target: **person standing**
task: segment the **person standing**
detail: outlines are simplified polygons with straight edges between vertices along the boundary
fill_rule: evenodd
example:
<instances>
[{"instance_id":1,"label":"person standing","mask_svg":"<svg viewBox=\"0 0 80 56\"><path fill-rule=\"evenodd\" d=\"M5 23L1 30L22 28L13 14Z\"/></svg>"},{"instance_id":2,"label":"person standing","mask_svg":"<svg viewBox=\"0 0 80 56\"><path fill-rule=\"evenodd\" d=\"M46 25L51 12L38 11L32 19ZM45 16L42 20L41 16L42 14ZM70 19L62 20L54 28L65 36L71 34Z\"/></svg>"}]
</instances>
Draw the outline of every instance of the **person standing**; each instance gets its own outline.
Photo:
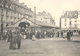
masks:
<instances>
[{"instance_id":1,"label":"person standing","mask_svg":"<svg viewBox=\"0 0 80 56\"><path fill-rule=\"evenodd\" d=\"M70 40L71 34L70 29L67 33L67 40Z\"/></svg>"},{"instance_id":2,"label":"person standing","mask_svg":"<svg viewBox=\"0 0 80 56\"><path fill-rule=\"evenodd\" d=\"M10 44L9 49L13 48L12 47L12 40L13 36L12 35L12 31L10 29Z\"/></svg>"},{"instance_id":3,"label":"person standing","mask_svg":"<svg viewBox=\"0 0 80 56\"><path fill-rule=\"evenodd\" d=\"M59 37L59 32L57 32L57 37Z\"/></svg>"},{"instance_id":4,"label":"person standing","mask_svg":"<svg viewBox=\"0 0 80 56\"><path fill-rule=\"evenodd\" d=\"M7 30L6 37L6 41L9 42L9 30Z\"/></svg>"},{"instance_id":5,"label":"person standing","mask_svg":"<svg viewBox=\"0 0 80 56\"><path fill-rule=\"evenodd\" d=\"M63 37L63 31L61 31L61 37Z\"/></svg>"},{"instance_id":6,"label":"person standing","mask_svg":"<svg viewBox=\"0 0 80 56\"><path fill-rule=\"evenodd\" d=\"M15 48L20 49L21 45L21 39L20 32L18 30L13 33L12 34L12 40L10 41L10 45L9 49L17 49ZM17 46L16 47L16 45L17 45Z\"/></svg>"},{"instance_id":7,"label":"person standing","mask_svg":"<svg viewBox=\"0 0 80 56\"><path fill-rule=\"evenodd\" d=\"M80 36L80 29L78 32Z\"/></svg>"},{"instance_id":8,"label":"person standing","mask_svg":"<svg viewBox=\"0 0 80 56\"><path fill-rule=\"evenodd\" d=\"M52 33L52 37L54 37L54 30Z\"/></svg>"},{"instance_id":9,"label":"person standing","mask_svg":"<svg viewBox=\"0 0 80 56\"><path fill-rule=\"evenodd\" d=\"M32 32L30 32L30 39L32 39Z\"/></svg>"},{"instance_id":10,"label":"person standing","mask_svg":"<svg viewBox=\"0 0 80 56\"><path fill-rule=\"evenodd\" d=\"M71 31L71 38L73 35L73 31Z\"/></svg>"},{"instance_id":11,"label":"person standing","mask_svg":"<svg viewBox=\"0 0 80 56\"><path fill-rule=\"evenodd\" d=\"M46 35L47 39L49 36L49 32L47 30Z\"/></svg>"},{"instance_id":12,"label":"person standing","mask_svg":"<svg viewBox=\"0 0 80 56\"><path fill-rule=\"evenodd\" d=\"M32 39L32 41L35 41L36 40L35 33L36 32L33 32Z\"/></svg>"},{"instance_id":13,"label":"person standing","mask_svg":"<svg viewBox=\"0 0 80 56\"><path fill-rule=\"evenodd\" d=\"M21 45L21 38L19 30L17 33L17 40L16 38L18 47L16 48L20 49Z\"/></svg>"},{"instance_id":14,"label":"person standing","mask_svg":"<svg viewBox=\"0 0 80 56\"><path fill-rule=\"evenodd\" d=\"M44 33L44 37L46 38L46 30Z\"/></svg>"}]
</instances>

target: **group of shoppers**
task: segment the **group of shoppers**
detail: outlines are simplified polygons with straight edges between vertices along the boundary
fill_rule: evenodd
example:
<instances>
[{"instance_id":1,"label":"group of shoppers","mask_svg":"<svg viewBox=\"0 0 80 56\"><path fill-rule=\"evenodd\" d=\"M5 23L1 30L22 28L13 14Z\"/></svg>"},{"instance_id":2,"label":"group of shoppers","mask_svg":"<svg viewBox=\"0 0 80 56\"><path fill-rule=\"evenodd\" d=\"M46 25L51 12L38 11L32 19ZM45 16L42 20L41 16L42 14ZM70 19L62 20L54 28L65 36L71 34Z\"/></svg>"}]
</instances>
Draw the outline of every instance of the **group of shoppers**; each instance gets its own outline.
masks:
<instances>
[{"instance_id":1,"label":"group of shoppers","mask_svg":"<svg viewBox=\"0 0 80 56\"><path fill-rule=\"evenodd\" d=\"M40 39L43 38L50 38L54 37L54 33L50 31L39 32L39 30L36 34L36 38Z\"/></svg>"},{"instance_id":2,"label":"group of shoppers","mask_svg":"<svg viewBox=\"0 0 80 56\"><path fill-rule=\"evenodd\" d=\"M27 39L33 39L33 41L36 37L38 39L45 38L50 38L54 37L54 36L56 33L53 31L45 31L43 32L39 31L31 32L27 30L28 31L23 30L23 31L20 29L16 29L16 30L12 32L12 30L7 30L7 32L2 34L2 36L5 40L6 39L7 42L11 42L10 43L9 49L17 49L15 48L20 49L21 44L21 40L22 38ZM67 40L69 40L71 39L69 38L73 36L73 32L69 30L68 32L67 30ZM61 33L61 37L65 37L63 36L64 32L62 30ZM60 33L58 31L57 33L57 36L58 38ZM17 48L16 46L17 44Z\"/></svg>"},{"instance_id":3,"label":"group of shoppers","mask_svg":"<svg viewBox=\"0 0 80 56\"><path fill-rule=\"evenodd\" d=\"M4 31L1 37L7 41L8 42L10 42L9 49L20 49L21 43L21 38L19 30L16 30L12 32L12 30L7 30L6 34Z\"/></svg>"},{"instance_id":4,"label":"group of shoppers","mask_svg":"<svg viewBox=\"0 0 80 56\"><path fill-rule=\"evenodd\" d=\"M69 31L63 32L65 31L62 31L60 33L58 32L57 31L57 35L59 38L59 34L61 33L61 36L61 37L66 38L68 39L66 40L70 40L70 39L73 35L73 31L67 30ZM66 32L66 36L65 34Z\"/></svg>"},{"instance_id":5,"label":"group of shoppers","mask_svg":"<svg viewBox=\"0 0 80 56\"><path fill-rule=\"evenodd\" d=\"M73 31L70 31L70 29L67 33L67 40L70 40L73 35Z\"/></svg>"},{"instance_id":6,"label":"group of shoppers","mask_svg":"<svg viewBox=\"0 0 80 56\"><path fill-rule=\"evenodd\" d=\"M24 37L24 39L32 39L32 37L34 34L37 39L45 38L49 38L54 37L54 32L49 31L45 31L43 32L39 31L31 32L27 30L28 31L24 31L21 33Z\"/></svg>"}]
</instances>

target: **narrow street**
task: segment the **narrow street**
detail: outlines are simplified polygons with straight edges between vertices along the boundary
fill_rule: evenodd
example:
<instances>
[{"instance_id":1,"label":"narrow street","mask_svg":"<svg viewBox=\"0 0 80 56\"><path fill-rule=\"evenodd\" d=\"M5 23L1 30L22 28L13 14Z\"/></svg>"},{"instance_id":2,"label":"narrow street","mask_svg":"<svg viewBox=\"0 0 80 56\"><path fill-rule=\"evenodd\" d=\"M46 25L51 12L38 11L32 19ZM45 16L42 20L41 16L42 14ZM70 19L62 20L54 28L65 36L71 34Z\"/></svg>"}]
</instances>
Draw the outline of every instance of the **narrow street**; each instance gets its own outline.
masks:
<instances>
[{"instance_id":1,"label":"narrow street","mask_svg":"<svg viewBox=\"0 0 80 56\"><path fill-rule=\"evenodd\" d=\"M44 39L39 39L35 41L34 41L27 39L22 40L21 49L11 50L9 48L9 42L8 42L1 40L0 41L0 56L80 56L80 40L79 36L75 37L77 36L73 36L73 41L69 41L69 43L65 37L65 39L57 37L50 38Z\"/></svg>"}]
</instances>

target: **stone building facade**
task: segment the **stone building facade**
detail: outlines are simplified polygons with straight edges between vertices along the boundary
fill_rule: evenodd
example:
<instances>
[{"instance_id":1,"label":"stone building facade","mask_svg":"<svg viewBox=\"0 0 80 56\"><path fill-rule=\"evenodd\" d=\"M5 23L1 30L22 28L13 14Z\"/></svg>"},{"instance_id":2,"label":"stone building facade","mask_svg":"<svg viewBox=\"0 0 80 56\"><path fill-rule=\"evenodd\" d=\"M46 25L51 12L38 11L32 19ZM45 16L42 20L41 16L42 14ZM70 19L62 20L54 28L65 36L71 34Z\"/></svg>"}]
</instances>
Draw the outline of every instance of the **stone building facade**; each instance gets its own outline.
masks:
<instances>
[{"instance_id":1,"label":"stone building facade","mask_svg":"<svg viewBox=\"0 0 80 56\"><path fill-rule=\"evenodd\" d=\"M27 7L27 5L24 5L24 3L19 3L19 0L0 0L0 26L1 26L1 24L3 24L3 28L5 29L5 28L8 28L8 27L19 27L19 25L21 22L29 23L30 24L30 26L26 26L27 28L26 29L30 31L35 31L35 26L36 26L36 30L44 31L43 32L46 31L47 29L51 29L54 28L54 20L53 21L51 16L49 16L49 14L46 15L45 18L43 17L43 19L45 19L45 20L42 21L40 20L37 20L38 19L36 15L36 24L34 20L34 12L31 10L31 8ZM44 16L45 14L43 15ZM11 28L11 29L13 29ZM41 16L40 16L41 17ZM45 18L46 18L46 19ZM44 22L43 21L44 21ZM0 28L1 28L1 27ZM0 29L1 30L1 29Z\"/></svg>"},{"instance_id":2,"label":"stone building facade","mask_svg":"<svg viewBox=\"0 0 80 56\"><path fill-rule=\"evenodd\" d=\"M64 15L61 19L61 29L64 30L80 30L80 22L79 24L80 20L80 16L79 11L68 11L72 13L66 13L66 11Z\"/></svg>"},{"instance_id":3,"label":"stone building facade","mask_svg":"<svg viewBox=\"0 0 80 56\"><path fill-rule=\"evenodd\" d=\"M38 13L36 17L37 19L36 20L42 21L46 23L50 23L54 25L55 25L55 22L51 14L50 13L46 13L45 11L41 12L38 12Z\"/></svg>"},{"instance_id":4,"label":"stone building facade","mask_svg":"<svg viewBox=\"0 0 80 56\"><path fill-rule=\"evenodd\" d=\"M0 20L1 22L0 23L3 23L4 28L5 27L14 23L20 19L25 16L26 18L33 17L33 12L30 7L29 9L26 4L25 6L24 3L19 3L19 0L0 0Z\"/></svg>"}]
</instances>

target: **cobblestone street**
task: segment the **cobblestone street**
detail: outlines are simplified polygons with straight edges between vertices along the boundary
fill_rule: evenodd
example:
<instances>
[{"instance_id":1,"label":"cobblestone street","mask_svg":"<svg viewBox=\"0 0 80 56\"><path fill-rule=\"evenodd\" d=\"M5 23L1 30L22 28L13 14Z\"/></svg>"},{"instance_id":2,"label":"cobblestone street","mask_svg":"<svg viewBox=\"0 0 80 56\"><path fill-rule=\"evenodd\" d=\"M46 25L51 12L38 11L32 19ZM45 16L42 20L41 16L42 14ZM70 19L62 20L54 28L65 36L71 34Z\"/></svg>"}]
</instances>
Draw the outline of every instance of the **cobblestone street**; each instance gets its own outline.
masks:
<instances>
[{"instance_id":1,"label":"cobblestone street","mask_svg":"<svg viewBox=\"0 0 80 56\"><path fill-rule=\"evenodd\" d=\"M0 41L0 56L80 56L80 41L78 40L80 40L79 36L75 37L77 36L73 36L74 40L73 38L73 41L69 41L69 43L66 39L65 37L65 39L57 37L51 38L42 39L38 39L35 41L34 41L27 39L22 40L22 42L21 49L11 50L9 48L9 42L8 42L1 40Z\"/></svg>"}]
</instances>

